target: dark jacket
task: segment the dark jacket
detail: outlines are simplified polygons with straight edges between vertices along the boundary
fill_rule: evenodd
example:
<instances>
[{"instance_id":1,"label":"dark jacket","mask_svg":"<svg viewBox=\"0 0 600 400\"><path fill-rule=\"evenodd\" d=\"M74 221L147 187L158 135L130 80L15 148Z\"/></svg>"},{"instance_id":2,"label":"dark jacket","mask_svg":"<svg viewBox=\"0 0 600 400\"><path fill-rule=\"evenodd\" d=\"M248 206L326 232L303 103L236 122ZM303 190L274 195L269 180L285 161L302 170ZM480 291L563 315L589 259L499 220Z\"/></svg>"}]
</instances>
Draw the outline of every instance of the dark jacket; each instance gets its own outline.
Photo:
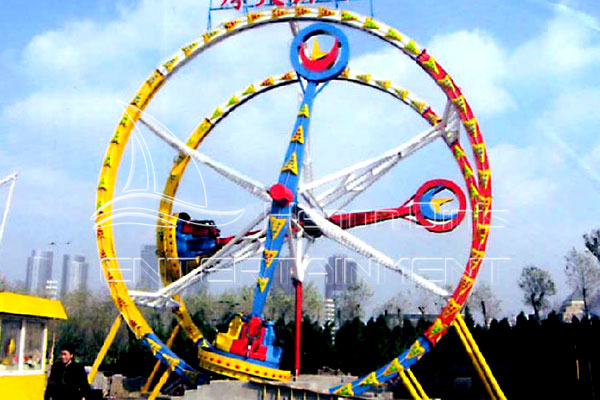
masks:
<instances>
[{"instance_id":1,"label":"dark jacket","mask_svg":"<svg viewBox=\"0 0 600 400\"><path fill-rule=\"evenodd\" d=\"M53 364L47 385L44 400L80 400L84 397L89 400L91 389L87 379L87 375L82 365L73 361L67 365L60 361Z\"/></svg>"}]
</instances>

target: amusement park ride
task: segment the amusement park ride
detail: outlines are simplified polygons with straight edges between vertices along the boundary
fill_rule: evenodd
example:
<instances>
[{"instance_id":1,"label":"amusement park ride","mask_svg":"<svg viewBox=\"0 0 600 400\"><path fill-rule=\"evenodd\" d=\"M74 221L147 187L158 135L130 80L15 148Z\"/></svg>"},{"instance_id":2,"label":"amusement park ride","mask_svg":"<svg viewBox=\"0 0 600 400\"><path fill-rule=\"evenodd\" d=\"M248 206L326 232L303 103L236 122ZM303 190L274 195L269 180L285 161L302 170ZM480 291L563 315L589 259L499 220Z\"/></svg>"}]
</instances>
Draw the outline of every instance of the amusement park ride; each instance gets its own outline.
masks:
<instances>
[{"instance_id":1,"label":"amusement park ride","mask_svg":"<svg viewBox=\"0 0 600 400\"><path fill-rule=\"evenodd\" d=\"M330 1L336 8L317 7L320 0L218 1L221 6L210 9L240 9L244 16L225 22L184 46L150 75L128 105L117 127L102 164L97 192L96 231L99 252L105 277L119 314L88 377L92 380L122 321L126 322L135 334L167 369L151 396L155 396L173 371L192 384L207 378L168 348L180 327L197 346L200 369L239 380L290 380L292 372L279 369L282 349L277 346L273 323L264 318L264 308L279 257L286 245L295 262L296 304L296 376L300 367L300 326L302 287L309 251L316 240L328 239L401 274L445 301L445 305L429 329L404 352L380 368L352 382L332 388L331 392L341 396L356 396L398 377L415 398L428 398L410 368L436 345L449 329L454 326L492 398L504 396L466 327L460 313L472 289L482 264L488 238L491 213L491 176L485 144L477 120L459 87L432 55L403 33L375 19L337 8L342 1ZM294 36L289 54L292 70L250 84L201 121L185 143L166 132L144 113L155 94L168 83L169 78L204 51L246 30L263 28L276 23L290 24ZM380 91L408 106L428 124L430 128L382 154L313 180L310 126L311 118L318 108L318 96L333 81L345 81ZM156 239L164 287L155 292L132 291L123 282L112 225L117 173L126 146L138 121L178 153L168 177L159 206ZM299 110L291 131L277 182L266 185L198 151L198 147L217 125L248 101L274 89L289 85L299 85L302 94ZM399 266L393 259L352 233L352 228L402 219L435 233L451 231L463 222L467 214L471 216L471 250L462 277L452 294L429 280ZM227 332L219 332L214 343L209 343L191 319L180 293L206 275L258 255L262 258L250 315L237 314L230 320ZM241 230L229 236L222 236L220 228L211 221L196 220L186 213L172 209L183 174L192 159L203 164L269 206ZM440 140L445 142L463 177L467 196L458 184L442 178L425 182L399 207L352 213L325 213L330 209L342 209L402 161L432 142ZM345 29L368 33L396 49L422 68L424 75L432 79L448 100L443 111L439 115L426 103L391 81L353 72L349 65L351 48ZM137 306L172 309L179 323L167 345L158 338ZM318 42L333 43L323 52Z\"/></svg>"}]
</instances>

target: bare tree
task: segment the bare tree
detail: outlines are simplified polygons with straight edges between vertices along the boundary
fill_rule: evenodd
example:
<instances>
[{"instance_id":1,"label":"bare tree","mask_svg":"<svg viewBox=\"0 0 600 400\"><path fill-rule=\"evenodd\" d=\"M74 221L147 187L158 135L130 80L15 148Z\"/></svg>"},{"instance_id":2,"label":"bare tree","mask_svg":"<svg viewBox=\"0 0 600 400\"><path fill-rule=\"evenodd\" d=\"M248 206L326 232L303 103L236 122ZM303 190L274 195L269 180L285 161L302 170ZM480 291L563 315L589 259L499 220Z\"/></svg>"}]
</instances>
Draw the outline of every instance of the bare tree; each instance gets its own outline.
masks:
<instances>
[{"instance_id":1,"label":"bare tree","mask_svg":"<svg viewBox=\"0 0 600 400\"><path fill-rule=\"evenodd\" d=\"M556 292L555 284L549 272L533 265L529 265L524 267L518 281L518 285L524 292L524 301L526 305L531 305L534 311L535 318L539 320L539 312L548 307L549 303L547 297L554 295Z\"/></svg>"},{"instance_id":2,"label":"bare tree","mask_svg":"<svg viewBox=\"0 0 600 400\"><path fill-rule=\"evenodd\" d=\"M597 260L590 251L580 252L573 248L569 252L565 258L566 262L565 271L568 283L575 292L582 295L584 306L584 312L587 317L589 314L588 302L597 294L600 283L600 270Z\"/></svg>"},{"instance_id":3,"label":"bare tree","mask_svg":"<svg viewBox=\"0 0 600 400\"><path fill-rule=\"evenodd\" d=\"M590 253L594 255L596 259L600 262L600 229L595 229L589 234L584 234L583 239L584 237L584 242L586 247L590 252Z\"/></svg>"},{"instance_id":4,"label":"bare tree","mask_svg":"<svg viewBox=\"0 0 600 400\"><path fill-rule=\"evenodd\" d=\"M336 300L339 319L342 324L346 321L351 320L357 317L361 318L364 316L366 305L368 304L374 293L368 284L363 280L360 281L351 285L334 300Z\"/></svg>"},{"instance_id":5,"label":"bare tree","mask_svg":"<svg viewBox=\"0 0 600 400\"><path fill-rule=\"evenodd\" d=\"M414 307L412 303L411 297L409 293L399 293L394 296L390 298L384 303L379 306L375 309L375 315L388 314L395 314L399 315L403 313L409 313Z\"/></svg>"},{"instance_id":6,"label":"bare tree","mask_svg":"<svg viewBox=\"0 0 600 400\"><path fill-rule=\"evenodd\" d=\"M501 300L496 295L489 284L485 282L479 282L468 299L467 305L474 311L481 315L484 324L486 327L490 319L498 317L501 312Z\"/></svg>"}]
</instances>

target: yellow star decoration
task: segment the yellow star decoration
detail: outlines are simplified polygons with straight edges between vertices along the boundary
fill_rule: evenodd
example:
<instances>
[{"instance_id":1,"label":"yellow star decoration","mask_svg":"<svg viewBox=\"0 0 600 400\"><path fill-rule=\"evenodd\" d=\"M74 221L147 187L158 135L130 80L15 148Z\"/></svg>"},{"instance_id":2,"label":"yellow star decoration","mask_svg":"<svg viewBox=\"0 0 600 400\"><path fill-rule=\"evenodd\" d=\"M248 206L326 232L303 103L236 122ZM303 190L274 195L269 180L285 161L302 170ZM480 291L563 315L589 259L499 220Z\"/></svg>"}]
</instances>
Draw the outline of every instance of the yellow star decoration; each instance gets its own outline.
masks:
<instances>
[{"instance_id":1,"label":"yellow star decoration","mask_svg":"<svg viewBox=\"0 0 600 400\"><path fill-rule=\"evenodd\" d=\"M183 47L182 46L182 50L186 56L187 57L189 57L192 52L198 47L199 43L197 42L193 42L189 44Z\"/></svg>"},{"instance_id":2,"label":"yellow star decoration","mask_svg":"<svg viewBox=\"0 0 600 400\"><path fill-rule=\"evenodd\" d=\"M304 144L304 130L302 125L300 125L293 136L292 135L291 142L293 142L303 144Z\"/></svg>"},{"instance_id":3,"label":"yellow star decoration","mask_svg":"<svg viewBox=\"0 0 600 400\"><path fill-rule=\"evenodd\" d=\"M278 252L277 250L269 250L265 249L263 253L265 261L266 268L269 268L271 265Z\"/></svg>"},{"instance_id":4,"label":"yellow star decoration","mask_svg":"<svg viewBox=\"0 0 600 400\"><path fill-rule=\"evenodd\" d=\"M375 83L380 87L387 90L391 87L391 81L387 80L375 80Z\"/></svg>"},{"instance_id":5,"label":"yellow star decoration","mask_svg":"<svg viewBox=\"0 0 600 400\"><path fill-rule=\"evenodd\" d=\"M354 396L354 393L352 387L352 383L349 383L337 389L334 393L335 394L346 396Z\"/></svg>"},{"instance_id":6,"label":"yellow star decoration","mask_svg":"<svg viewBox=\"0 0 600 400\"><path fill-rule=\"evenodd\" d=\"M473 145L474 150L477 154L480 161L483 162L485 159L485 144L483 143L478 143L480 144Z\"/></svg>"},{"instance_id":7,"label":"yellow star decoration","mask_svg":"<svg viewBox=\"0 0 600 400\"><path fill-rule=\"evenodd\" d=\"M440 73L439 72L439 70L435 61L431 56L428 60L423 63L425 67L436 74Z\"/></svg>"},{"instance_id":8,"label":"yellow star decoration","mask_svg":"<svg viewBox=\"0 0 600 400\"><path fill-rule=\"evenodd\" d=\"M414 342L414 343L411 347L407 356L407 358L411 358L415 357L419 358L423 353L424 355L425 350L420 344L418 340Z\"/></svg>"},{"instance_id":9,"label":"yellow star decoration","mask_svg":"<svg viewBox=\"0 0 600 400\"><path fill-rule=\"evenodd\" d=\"M447 305L443 310L442 314L444 319L445 319L454 314L460 310L460 305L453 299L455 298L451 298Z\"/></svg>"},{"instance_id":10,"label":"yellow star decoration","mask_svg":"<svg viewBox=\"0 0 600 400\"><path fill-rule=\"evenodd\" d=\"M408 51L410 53L414 55L418 55L420 54L420 50L416 44L413 40L410 40L409 43L404 46L404 49Z\"/></svg>"},{"instance_id":11,"label":"yellow star decoration","mask_svg":"<svg viewBox=\"0 0 600 400\"><path fill-rule=\"evenodd\" d=\"M295 75L291 70L280 77L279 79L283 81L287 81L295 79Z\"/></svg>"},{"instance_id":12,"label":"yellow star decoration","mask_svg":"<svg viewBox=\"0 0 600 400\"><path fill-rule=\"evenodd\" d=\"M356 75L356 78L361 81L367 83L369 83L371 78L371 75L369 74L358 74L360 75Z\"/></svg>"},{"instance_id":13,"label":"yellow star decoration","mask_svg":"<svg viewBox=\"0 0 600 400\"><path fill-rule=\"evenodd\" d=\"M266 87L273 86L275 84L274 79L273 77L269 77L262 82L260 86L262 87Z\"/></svg>"},{"instance_id":14,"label":"yellow star decoration","mask_svg":"<svg viewBox=\"0 0 600 400\"><path fill-rule=\"evenodd\" d=\"M257 279L257 283L260 289L261 293L264 292L265 288L269 281L269 278L263 277L258 277Z\"/></svg>"},{"instance_id":15,"label":"yellow star decoration","mask_svg":"<svg viewBox=\"0 0 600 400\"><path fill-rule=\"evenodd\" d=\"M438 83L445 88L450 90L454 90L454 86L451 79L447 74L444 78L438 80Z\"/></svg>"},{"instance_id":16,"label":"yellow star decoration","mask_svg":"<svg viewBox=\"0 0 600 400\"><path fill-rule=\"evenodd\" d=\"M412 100L411 103L414 107L419 113L422 113L425 107L426 107L426 103L423 102L418 100Z\"/></svg>"},{"instance_id":17,"label":"yellow star decoration","mask_svg":"<svg viewBox=\"0 0 600 400\"><path fill-rule=\"evenodd\" d=\"M275 239L279 235L287 220L286 218L279 218L272 216L269 218L269 222L272 238Z\"/></svg>"},{"instance_id":18,"label":"yellow star decoration","mask_svg":"<svg viewBox=\"0 0 600 400\"><path fill-rule=\"evenodd\" d=\"M311 56L312 61L313 60L318 60L326 56L329 53L324 52L320 49L319 44L317 39L315 39L313 43L313 48Z\"/></svg>"},{"instance_id":19,"label":"yellow star decoration","mask_svg":"<svg viewBox=\"0 0 600 400\"><path fill-rule=\"evenodd\" d=\"M406 99L409 93L407 90L403 89L394 89L394 90L396 94L401 100L406 101Z\"/></svg>"},{"instance_id":20,"label":"yellow star decoration","mask_svg":"<svg viewBox=\"0 0 600 400\"><path fill-rule=\"evenodd\" d=\"M250 84L246 90L241 94L244 96L245 96L256 93L256 90L253 84Z\"/></svg>"},{"instance_id":21,"label":"yellow star decoration","mask_svg":"<svg viewBox=\"0 0 600 400\"><path fill-rule=\"evenodd\" d=\"M319 7L318 12L318 17L327 17L335 15L336 12L334 10L324 7Z\"/></svg>"},{"instance_id":22,"label":"yellow star decoration","mask_svg":"<svg viewBox=\"0 0 600 400\"><path fill-rule=\"evenodd\" d=\"M432 335L435 335L443 331L445 327L444 325L439 318L436 318L435 323L434 321L433 327L431 331Z\"/></svg>"},{"instance_id":23,"label":"yellow star decoration","mask_svg":"<svg viewBox=\"0 0 600 400\"><path fill-rule=\"evenodd\" d=\"M227 33L228 32L232 31L239 23L241 21L238 19L224 23Z\"/></svg>"},{"instance_id":24,"label":"yellow star decoration","mask_svg":"<svg viewBox=\"0 0 600 400\"><path fill-rule=\"evenodd\" d=\"M458 107L460 111L464 114L466 114L466 102L463 96L462 95L454 99L452 99L452 101L456 107Z\"/></svg>"},{"instance_id":25,"label":"yellow star decoration","mask_svg":"<svg viewBox=\"0 0 600 400\"><path fill-rule=\"evenodd\" d=\"M156 354L162 347L157 343L151 339L148 338L147 340L149 344L151 350L153 354Z\"/></svg>"},{"instance_id":26,"label":"yellow star decoration","mask_svg":"<svg viewBox=\"0 0 600 400\"><path fill-rule=\"evenodd\" d=\"M377 379L375 372L372 372L363 379L359 384L359 386L372 386L379 385L380 383Z\"/></svg>"},{"instance_id":27,"label":"yellow star decoration","mask_svg":"<svg viewBox=\"0 0 600 400\"><path fill-rule=\"evenodd\" d=\"M205 43L207 43L215 37L219 32L218 30L214 30L203 34L203 38Z\"/></svg>"},{"instance_id":28,"label":"yellow star decoration","mask_svg":"<svg viewBox=\"0 0 600 400\"><path fill-rule=\"evenodd\" d=\"M386 34L385 37L390 39L398 41L402 41L403 39L400 33L394 29L392 28L390 28Z\"/></svg>"},{"instance_id":29,"label":"yellow star decoration","mask_svg":"<svg viewBox=\"0 0 600 400\"><path fill-rule=\"evenodd\" d=\"M464 168L464 173L467 178L473 177L474 175L473 171L468 164L465 163Z\"/></svg>"},{"instance_id":30,"label":"yellow star decoration","mask_svg":"<svg viewBox=\"0 0 600 400\"><path fill-rule=\"evenodd\" d=\"M310 116L309 108L307 104L304 104L298 114L298 116L303 116L301 117L309 118Z\"/></svg>"},{"instance_id":31,"label":"yellow star decoration","mask_svg":"<svg viewBox=\"0 0 600 400\"><path fill-rule=\"evenodd\" d=\"M233 95L230 99L227 104L228 106L232 106L238 104L240 101L236 95Z\"/></svg>"},{"instance_id":32,"label":"yellow star decoration","mask_svg":"<svg viewBox=\"0 0 600 400\"><path fill-rule=\"evenodd\" d=\"M484 256L484 251L482 250L472 249L472 257L470 257L474 260L478 260L483 258Z\"/></svg>"},{"instance_id":33,"label":"yellow star decoration","mask_svg":"<svg viewBox=\"0 0 600 400\"><path fill-rule=\"evenodd\" d=\"M379 25L374 21L370 18L366 18L365 22L362 27L364 28L362 29L379 29Z\"/></svg>"},{"instance_id":34,"label":"yellow star decoration","mask_svg":"<svg viewBox=\"0 0 600 400\"><path fill-rule=\"evenodd\" d=\"M455 146L454 149L455 158L458 159L460 159L466 156L466 155L463 149L459 146Z\"/></svg>"},{"instance_id":35,"label":"yellow star decoration","mask_svg":"<svg viewBox=\"0 0 600 400\"><path fill-rule=\"evenodd\" d=\"M211 117L212 120L216 119L222 116L223 114L223 112L220 107L217 107L213 113Z\"/></svg>"},{"instance_id":36,"label":"yellow star decoration","mask_svg":"<svg viewBox=\"0 0 600 400\"><path fill-rule=\"evenodd\" d=\"M490 177L490 171L488 170L480 170L478 174L483 187L486 189L487 189Z\"/></svg>"},{"instance_id":37,"label":"yellow star decoration","mask_svg":"<svg viewBox=\"0 0 600 400\"><path fill-rule=\"evenodd\" d=\"M341 19L343 21L355 21L359 19L358 16L355 15L347 11L343 10L342 12Z\"/></svg>"},{"instance_id":38,"label":"yellow star decoration","mask_svg":"<svg viewBox=\"0 0 600 400\"><path fill-rule=\"evenodd\" d=\"M476 118L472 118L470 119L465 121L464 124L467 131L472 134L475 130L477 126L477 122Z\"/></svg>"},{"instance_id":39,"label":"yellow star decoration","mask_svg":"<svg viewBox=\"0 0 600 400\"><path fill-rule=\"evenodd\" d=\"M293 152L289 159L286 162L281 170L281 172L290 172L294 174L294 175L298 175L298 164L296 152Z\"/></svg>"},{"instance_id":40,"label":"yellow star decoration","mask_svg":"<svg viewBox=\"0 0 600 400\"><path fill-rule=\"evenodd\" d=\"M403 370L403 366L400 363L396 357L386 368L383 374L384 376L388 376L394 374L396 374Z\"/></svg>"},{"instance_id":41,"label":"yellow star decoration","mask_svg":"<svg viewBox=\"0 0 600 400\"><path fill-rule=\"evenodd\" d=\"M459 294L460 296L464 295L466 291L470 289L473 285L474 281L474 279L467 276L463 276L459 284Z\"/></svg>"},{"instance_id":42,"label":"yellow star decoration","mask_svg":"<svg viewBox=\"0 0 600 400\"><path fill-rule=\"evenodd\" d=\"M429 202L431 202L435 211L438 212L440 211L442 205L453 200L452 198L435 198L437 199L433 199Z\"/></svg>"}]
</instances>

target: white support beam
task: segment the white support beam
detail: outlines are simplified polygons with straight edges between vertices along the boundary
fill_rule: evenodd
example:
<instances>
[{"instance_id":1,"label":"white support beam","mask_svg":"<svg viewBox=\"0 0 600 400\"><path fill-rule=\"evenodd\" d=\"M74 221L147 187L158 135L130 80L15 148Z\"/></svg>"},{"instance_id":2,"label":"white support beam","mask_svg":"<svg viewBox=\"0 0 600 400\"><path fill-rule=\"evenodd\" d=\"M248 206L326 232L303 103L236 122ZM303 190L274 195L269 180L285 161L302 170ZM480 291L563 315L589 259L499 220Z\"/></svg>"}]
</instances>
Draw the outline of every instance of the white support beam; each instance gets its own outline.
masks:
<instances>
[{"instance_id":1,"label":"white support beam","mask_svg":"<svg viewBox=\"0 0 600 400\"><path fill-rule=\"evenodd\" d=\"M418 285L439 296L445 297L449 295L447 291L429 280L404 268L388 256L353 235L342 229L325 218L317 211L306 207L304 210L314 223L318 226L325 236L355 252L388 268L399 273L415 282Z\"/></svg>"},{"instance_id":2,"label":"white support beam","mask_svg":"<svg viewBox=\"0 0 600 400\"><path fill-rule=\"evenodd\" d=\"M267 188L264 184L209 157L188 146L173 135L163 130L143 115L138 119L155 134L166 143L180 153L186 154L205 165L209 167L222 176L236 184L256 196L266 201L271 201Z\"/></svg>"}]
</instances>

